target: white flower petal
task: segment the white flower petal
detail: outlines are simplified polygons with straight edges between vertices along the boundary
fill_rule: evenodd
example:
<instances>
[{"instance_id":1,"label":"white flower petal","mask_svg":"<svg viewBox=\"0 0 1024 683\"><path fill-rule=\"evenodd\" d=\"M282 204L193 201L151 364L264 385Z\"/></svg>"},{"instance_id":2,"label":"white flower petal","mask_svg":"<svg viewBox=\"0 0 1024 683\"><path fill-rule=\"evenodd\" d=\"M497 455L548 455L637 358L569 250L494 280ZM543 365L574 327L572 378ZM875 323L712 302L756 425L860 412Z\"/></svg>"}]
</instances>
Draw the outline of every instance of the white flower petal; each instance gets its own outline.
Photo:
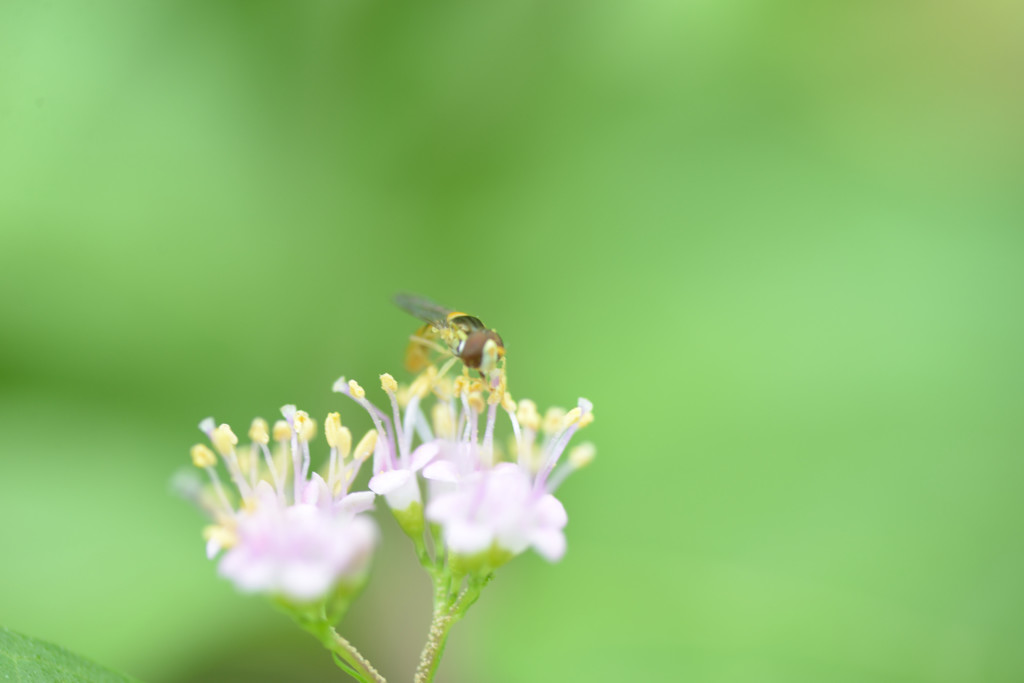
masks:
<instances>
[{"instance_id":1,"label":"white flower petal","mask_svg":"<svg viewBox=\"0 0 1024 683\"><path fill-rule=\"evenodd\" d=\"M415 472L419 471L433 460L440 454L441 448L440 444L436 441L432 441L427 443L422 444L413 451L411 461L410 469Z\"/></svg>"},{"instance_id":2,"label":"white flower petal","mask_svg":"<svg viewBox=\"0 0 1024 683\"><path fill-rule=\"evenodd\" d=\"M542 526L560 529L566 526L568 520L566 511L561 502L551 494L546 494L536 502L534 507L537 523Z\"/></svg>"},{"instance_id":3,"label":"white flower petal","mask_svg":"<svg viewBox=\"0 0 1024 683\"><path fill-rule=\"evenodd\" d=\"M445 523L451 520L455 520L464 514L467 507L465 497L458 492L453 492L436 498L429 503L425 512L427 518L431 521L441 523Z\"/></svg>"},{"instance_id":4,"label":"white flower petal","mask_svg":"<svg viewBox=\"0 0 1024 683\"><path fill-rule=\"evenodd\" d=\"M490 530L484 525L461 521L456 521L445 527L445 539L449 549L459 554L472 555L483 551L490 547L493 540L493 536Z\"/></svg>"},{"instance_id":5,"label":"white flower petal","mask_svg":"<svg viewBox=\"0 0 1024 683\"><path fill-rule=\"evenodd\" d=\"M425 466L423 470L423 475L426 479L442 481L454 483L459 481L460 476L455 464L450 461L444 460L436 460Z\"/></svg>"},{"instance_id":6,"label":"white flower petal","mask_svg":"<svg viewBox=\"0 0 1024 683\"><path fill-rule=\"evenodd\" d=\"M374 509L375 494L371 491L348 493L338 504L339 509L347 513L356 514Z\"/></svg>"},{"instance_id":7,"label":"white flower petal","mask_svg":"<svg viewBox=\"0 0 1024 683\"><path fill-rule=\"evenodd\" d=\"M549 561L554 562L559 560L563 557L566 550L566 542L565 535L560 530L546 529L536 530L532 535L530 540L532 547L543 557Z\"/></svg>"},{"instance_id":8,"label":"white flower petal","mask_svg":"<svg viewBox=\"0 0 1024 683\"><path fill-rule=\"evenodd\" d=\"M284 567L281 573L279 589L281 593L297 601L303 602L315 600L325 595L331 587L334 577L329 566L325 564L312 562L300 562L298 563L290 563Z\"/></svg>"},{"instance_id":9,"label":"white flower petal","mask_svg":"<svg viewBox=\"0 0 1024 683\"><path fill-rule=\"evenodd\" d=\"M411 504L420 502L421 498L418 484L414 473L410 470L400 469L379 473L370 480L369 487L372 491L380 495L384 495L389 506L395 510L406 510Z\"/></svg>"},{"instance_id":10,"label":"white flower petal","mask_svg":"<svg viewBox=\"0 0 1024 683\"><path fill-rule=\"evenodd\" d=\"M371 491L379 495L386 495L402 487L412 475L411 471L401 469L382 472L373 476L369 481L368 486Z\"/></svg>"}]
</instances>

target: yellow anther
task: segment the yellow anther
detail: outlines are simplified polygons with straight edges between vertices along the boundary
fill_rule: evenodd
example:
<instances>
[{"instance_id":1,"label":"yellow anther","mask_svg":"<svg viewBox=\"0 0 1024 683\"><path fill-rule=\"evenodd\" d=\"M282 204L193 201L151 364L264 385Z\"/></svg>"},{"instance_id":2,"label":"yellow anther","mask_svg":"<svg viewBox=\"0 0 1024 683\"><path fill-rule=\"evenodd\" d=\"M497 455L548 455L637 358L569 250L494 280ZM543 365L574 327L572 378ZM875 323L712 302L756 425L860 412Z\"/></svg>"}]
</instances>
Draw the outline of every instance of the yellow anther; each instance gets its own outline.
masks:
<instances>
[{"instance_id":1,"label":"yellow anther","mask_svg":"<svg viewBox=\"0 0 1024 683\"><path fill-rule=\"evenodd\" d=\"M443 401L447 401L451 399L453 395L453 384L451 379L447 377L440 378L434 383L433 390L438 399Z\"/></svg>"},{"instance_id":2,"label":"yellow anther","mask_svg":"<svg viewBox=\"0 0 1024 683\"><path fill-rule=\"evenodd\" d=\"M553 433L559 429L566 414L565 409L558 407L551 407L546 412L541 427L544 433Z\"/></svg>"},{"instance_id":3,"label":"yellow anther","mask_svg":"<svg viewBox=\"0 0 1024 683\"><path fill-rule=\"evenodd\" d=\"M242 448L238 453L238 467L244 472L250 472L252 466L255 461L252 456L256 447L251 444L249 448Z\"/></svg>"},{"instance_id":4,"label":"yellow anther","mask_svg":"<svg viewBox=\"0 0 1024 683\"><path fill-rule=\"evenodd\" d=\"M386 393L392 394L396 392L398 388L398 384L394 377L388 373L384 373L380 375L381 386Z\"/></svg>"},{"instance_id":5,"label":"yellow anther","mask_svg":"<svg viewBox=\"0 0 1024 683\"><path fill-rule=\"evenodd\" d=\"M211 440L216 450L222 455L227 455L233 451L235 446L238 442L238 438L232 431L229 425L225 424L220 424L214 431L211 437Z\"/></svg>"},{"instance_id":6,"label":"yellow anther","mask_svg":"<svg viewBox=\"0 0 1024 683\"><path fill-rule=\"evenodd\" d=\"M309 441L315 434L316 428L314 422L305 411L300 410L295 413L293 421L295 432L301 441Z\"/></svg>"},{"instance_id":7,"label":"yellow anther","mask_svg":"<svg viewBox=\"0 0 1024 683\"><path fill-rule=\"evenodd\" d=\"M352 435L348 427L340 426L335 436L336 444L335 446L339 453L340 458L344 461L349 457L351 450Z\"/></svg>"},{"instance_id":8,"label":"yellow anther","mask_svg":"<svg viewBox=\"0 0 1024 683\"><path fill-rule=\"evenodd\" d=\"M253 420L248 433L250 440L255 443L264 444L268 444L270 439L267 422L261 418L257 418Z\"/></svg>"},{"instance_id":9,"label":"yellow anther","mask_svg":"<svg viewBox=\"0 0 1024 683\"><path fill-rule=\"evenodd\" d=\"M215 540L221 548L229 548L233 546L237 543L237 536L233 530L221 525L208 525L203 530L203 539L207 541Z\"/></svg>"},{"instance_id":10,"label":"yellow anther","mask_svg":"<svg viewBox=\"0 0 1024 683\"><path fill-rule=\"evenodd\" d=\"M510 413L517 413L517 405L509 393L505 392L502 397L501 405L503 409Z\"/></svg>"},{"instance_id":11,"label":"yellow anther","mask_svg":"<svg viewBox=\"0 0 1024 683\"><path fill-rule=\"evenodd\" d=\"M396 399L400 407L404 408L407 406L412 394L408 385L400 385L396 393Z\"/></svg>"},{"instance_id":12,"label":"yellow anther","mask_svg":"<svg viewBox=\"0 0 1024 683\"><path fill-rule=\"evenodd\" d=\"M192 447L190 452L193 464L197 467L204 468L216 465L216 456L209 448L202 444L197 444Z\"/></svg>"},{"instance_id":13,"label":"yellow anther","mask_svg":"<svg viewBox=\"0 0 1024 683\"><path fill-rule=\"evenodd\" d=\"M588 465L593 461L596 455L596 447L591 443L587 442L576 446L570 450L568 458L571 465L574 469L579 469Z\"/></svg>"},{"instance_id":14,"label":"yellow anther","mask_svg":"<svg viewBox=\"0 0 1024 683\"><path fill-rule=\"evenodd\" d=\"M338 444L337 440L339 432L342 426L339 412L330 412L327 416L324 422L325 437L328 443L332 448L336 448Z\"/></svg>"},{"instance_id":15,"label":"yellow anther","mask_svg":"<svg viewBox=\"0 0 1024 683\"><path fill-rule=\"evenodd\" d=\"M578 428L582 429L590 424L594 421L594 413L591 411L582 415L579 421Z\"/></svg>"},{"instance_id":16,"label":"yellow anther","mask_svg":"<svg viewBox=\"0 0 1024 683\"><path fill-rule=\"evenodd\" d=\"M365 461L375 450L378 438L378 432L374 429L370 429L364 436L356 446L353 456L356 461Z\"/></svg>"},{"instance_id":17,"label":"yellow anther","mask_svg":"<svg viewBox=\"0 0 1024 683\"><path fill-rule=\"evenodd\" d=\"M454 378L453 385L453 397L460 398L467 389L469 379L463 375L459 375Z\"/></svg>"},{"instance_id":18,"label":"yellow anther","mask_svg":"<svg viewBox=\"0 0 1024 683\"><path fill-rule=\"evenodd\" d=\"M486 406L486 405L481 392L473 392L468 395L467 400L470 409L478 413L482 413Z\"/></svg>"},{"instance_id":19,"label":"yellow anther","mask_svg":"<svg viewBox=\"0 0 1024 683\"><path fill-rule=\"evenodd\" d=\"M565 430L580 420L582 413L581 409L579 407L575 407L566 413L562 421L561 428Z\"/></svg>"},{"instance_id":20,"label":"yellow anther","mask_svg":"<svg viewBox=\"0 0 1024 683\"><path fill-rule=\"evenodd\" d=\"M290 425L285 420L279 420L274 423L272 435L275 442L280 442L290 440L292 432Z\"/></svg>"},{"instance_id":21,"label":"yellow anther","mask_svg":"<svg viewBox=\"0 0 1024 683\"><path fill-rule=\"evenodd\" d=\"M539 430L540 426L540 417L535 403L531 400L527 399L523 399L518 405L516 413L517 419L521 426L535 432Z\"/></svg>"},{"instance_id":22,"label":"yellow anther","mask_svg":"<svg viewBox=\"0 0 1024 683\"><path fill-rule=\"evenodd\" d=\"M471 392L484 392L487 388L483 381L479 379L475 379L470 381L467 390Z\"/></svg>"},{"instance_id":23,"label":"yellow anther","mask_svg":"<svg viewBox=\"0 0 1024 683\"><path fill-rule=\"evenodd\" d=\"M426 372L422 373L414 380L409 389L411 395L419 396L421 399L429 393L437 371L431 366Z\"/></svg>"},{"instance_id":24,"label":"yellow anther","mask_svg":"<svg viewBox=\"0 0 1024 683\"><path fill-rule=\"evenodd\" d=\"M454 438L454 425L452 421L451 412L448 405L444 403L435 403L432 408L432 421L435 437L450 439Z\"/></svg>"},{"instance_id":25,"label":"yellow anther","mask_svg":"<svg viewBox=\"0 0 1024 683\"><path fill-rule=\"evenodd\" d=\"M353 398L357 399L361 399L365 398L365 391L359 384L356 380L349 380L348 384L350 392Z\"/></svg>"}]
</instances>

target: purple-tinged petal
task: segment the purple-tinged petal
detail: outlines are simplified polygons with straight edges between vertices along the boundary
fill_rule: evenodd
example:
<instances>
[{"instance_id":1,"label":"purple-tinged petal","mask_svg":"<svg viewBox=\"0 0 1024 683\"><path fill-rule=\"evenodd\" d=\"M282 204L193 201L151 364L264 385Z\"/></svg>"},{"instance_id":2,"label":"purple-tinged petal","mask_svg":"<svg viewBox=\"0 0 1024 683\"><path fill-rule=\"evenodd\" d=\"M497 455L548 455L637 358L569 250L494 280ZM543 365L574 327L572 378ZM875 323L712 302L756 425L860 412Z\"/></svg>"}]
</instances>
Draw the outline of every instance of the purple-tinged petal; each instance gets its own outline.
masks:
<instances>
[{"instance_id":1,"label":"purple-tinged petal","mask_svg":"<svg viewBox=\"0 0 1024 683\"><path fill-rule=\"evenodd\" d=\"M561 529L567 524L568 518L564 507L560 501L551 494L546 494L537 501L534 508L538 524L545 527Z\"/></svg>"},{"instance_id":2,"label":"purple-tinged petal","mask_svg":"<svg viewBox=\"0 0 1024 683\"><path fill-rule=\"evenodd\" d=\"M411 461L410 469L415 472L425 467L439 455L441 450L440 444L436 441L432 441L427 443L422 444L413 451Z\"/></svg>"}]
</instances>

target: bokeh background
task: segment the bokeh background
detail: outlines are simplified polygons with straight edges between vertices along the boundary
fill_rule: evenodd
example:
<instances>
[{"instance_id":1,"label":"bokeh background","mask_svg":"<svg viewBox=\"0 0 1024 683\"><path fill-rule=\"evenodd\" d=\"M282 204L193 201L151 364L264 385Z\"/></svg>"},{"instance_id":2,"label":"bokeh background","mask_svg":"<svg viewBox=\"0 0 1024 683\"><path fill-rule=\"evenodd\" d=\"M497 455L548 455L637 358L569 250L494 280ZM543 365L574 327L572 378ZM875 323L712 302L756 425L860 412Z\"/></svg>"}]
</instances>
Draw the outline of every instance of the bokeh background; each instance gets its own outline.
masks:
<instances>
[{"instance_id":1,"label":"bokeh background","mask_svg":"<svg viewBox=\"0 0 1024 683\"><path fill-rule=\"evenodd\" d=\"M342 373L372 387L380 371L398 372L406 337L417 325L389 302L394 291L413 290L480 315L507 339L512 392L548 405L593 399L598 460L564 485L570 552L558 566L527 555L503 569L451 640L439 681L964 682L1024 679L1024 528L1021 382L1024 192L1024 12L1018 2L991 0L804 2L780 0L381 2L365 0L177 2L3 0L0 20L0 623L52 641L150 682L260 680L298 682L342 678L319 647L261 600L237 595L203 556L200 515L168 491L206 415L239 425L295 401L319 419L337 407L355 425L361 417L329 390ZM394 681L409 680L429 619L429 583L389 519L380 516L386 535L373 579L343 628Z\"/></svg>"}]
</instances>

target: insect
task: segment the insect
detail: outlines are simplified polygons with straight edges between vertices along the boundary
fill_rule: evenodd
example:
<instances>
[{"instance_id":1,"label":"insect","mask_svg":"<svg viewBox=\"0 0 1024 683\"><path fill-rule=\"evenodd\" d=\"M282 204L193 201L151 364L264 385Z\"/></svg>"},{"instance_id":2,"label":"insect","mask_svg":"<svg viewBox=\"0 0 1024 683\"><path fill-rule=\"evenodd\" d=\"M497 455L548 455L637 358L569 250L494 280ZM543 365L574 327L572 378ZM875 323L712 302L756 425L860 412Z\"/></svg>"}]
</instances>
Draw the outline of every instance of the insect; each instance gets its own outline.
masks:
<instances>
[{"instance_id":1,"label":"insect","mask_svg":"<svg viewBox=\"0 0 1024 683\"><path fill-rule=\"evenodd\" d=\"M403 293L395 296L394 301L402 309L426 322L411 338L405 361L407 371L418 372L429 364L430 349L435 349L459 359L467 368L474 369L485 375L496 369L498 361L504 358L505 352L503 340L497 332L488 328L476 317L444 307L424 297Z\"/></svg>"}]
</instances>

